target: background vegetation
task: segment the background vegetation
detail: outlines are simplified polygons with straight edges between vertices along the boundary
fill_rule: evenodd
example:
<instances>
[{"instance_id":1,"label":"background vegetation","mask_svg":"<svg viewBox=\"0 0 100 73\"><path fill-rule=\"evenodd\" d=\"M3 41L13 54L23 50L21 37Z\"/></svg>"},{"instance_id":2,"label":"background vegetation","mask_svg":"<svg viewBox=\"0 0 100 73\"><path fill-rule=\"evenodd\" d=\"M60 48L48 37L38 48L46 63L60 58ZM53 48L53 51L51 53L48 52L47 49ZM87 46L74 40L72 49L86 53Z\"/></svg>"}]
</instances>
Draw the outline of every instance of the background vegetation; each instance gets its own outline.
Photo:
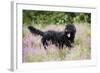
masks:
<instances>
[{"instance_id":1,"label":"background vegetation","mask_svg":"<svg viewBox=\"0 0 100 73\"><path fill-rule=\"evenodd\" d=\"M39 11L27 10L23 10L23 24L28 25L29 24L33 25L34 24L40 24L44 25L53 24L57 25L58 24L73 23L89 23L90 25L91 21L91 14L89 13L81 13L75 12L77 13L73 12L63 12L49 11Z\"/></svg>"},{"instance_id":2,"label":"background vegetation","mask_svg":"<svg viewBox=\"0 0 100 73\"><path fill-rule=\"evenodd\" d=\"M68 12L61 12L45 11L41 11L27 10L23 10L23 46L22 50L23 58L22 56L23 60L21 61L26 62L33 62L50 61L54 61L71 60L80 60L91 59L91 15L90 13ZM69 50L65 47L62 51L62 49L60 50L56 47L53 45L49 45L47 50L44 49L41 43L41 36L36 36L31 34L28 29L27 26L31 25L43 31L51 30L58 31L63 31L65 27L65 24L69 24L67 23L73 23L75 25L77 32L76 30L75 43L73 45L74 47Z\"/></svg>"}]
</instances>

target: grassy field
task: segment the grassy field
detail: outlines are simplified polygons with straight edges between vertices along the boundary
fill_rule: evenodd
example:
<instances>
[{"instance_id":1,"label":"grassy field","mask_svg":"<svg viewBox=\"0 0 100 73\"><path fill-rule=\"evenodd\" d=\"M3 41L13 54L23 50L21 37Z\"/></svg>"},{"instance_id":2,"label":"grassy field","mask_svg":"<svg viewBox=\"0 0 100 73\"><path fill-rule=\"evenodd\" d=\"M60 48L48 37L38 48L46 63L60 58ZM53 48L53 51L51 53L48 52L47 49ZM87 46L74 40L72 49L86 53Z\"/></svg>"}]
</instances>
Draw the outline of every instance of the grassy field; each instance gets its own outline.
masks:
<instances>
[{"instance_id":1,"label":"grassy field","mask_svg":"<svg viewBox=\"0 0 100 73\"><path fill-rule=\"evenodd\" d=\"M22 50L23 54L23 62L34 62L49 61L56 61L71 60L81 60L90 59L91 57L91 29L89 25L87 24L77 24L75 25L77 30L76 32L75 41L76 42L72 45L75 47L71 48L71 50L67 50L69 49L65 47L65 48L60 50L54 45L49 45L47 50L44 49L41 43L41 36L36 36L31 34L25 25L23 28L23 46ZM62 31L64 29L64 25L50 25L43 27L40 25L36 26L35 27L43 31L49 30Z\"/></svg>"}]
</instances>

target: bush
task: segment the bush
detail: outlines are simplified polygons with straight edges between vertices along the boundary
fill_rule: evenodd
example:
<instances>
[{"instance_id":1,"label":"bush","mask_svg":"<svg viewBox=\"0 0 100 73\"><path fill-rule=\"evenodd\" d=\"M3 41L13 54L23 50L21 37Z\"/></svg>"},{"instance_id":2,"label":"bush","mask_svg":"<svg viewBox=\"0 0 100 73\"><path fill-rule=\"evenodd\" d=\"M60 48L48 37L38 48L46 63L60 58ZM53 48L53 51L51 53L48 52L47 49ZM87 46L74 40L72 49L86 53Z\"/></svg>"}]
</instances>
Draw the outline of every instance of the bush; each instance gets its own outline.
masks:
<instances>
[{"instance_id":1,"label":"bush","mask_svg":"<svg viewBox=\"0 0 100 73\"><path fill-rule=\"evenodd\" d=\"M42 11L28 10L23 10L23 24L26 25L30 25L28 24L34 25L34 24L38 25L41 24L45 25L49 24L53 24L57 25L55 24L59 25L58 24L73 23L77 22L78 23L91 23L91 14L89 13L80 13L76 12L78 13L72 12L63 12L49 11Z\"/></svg>"}]
</instances>

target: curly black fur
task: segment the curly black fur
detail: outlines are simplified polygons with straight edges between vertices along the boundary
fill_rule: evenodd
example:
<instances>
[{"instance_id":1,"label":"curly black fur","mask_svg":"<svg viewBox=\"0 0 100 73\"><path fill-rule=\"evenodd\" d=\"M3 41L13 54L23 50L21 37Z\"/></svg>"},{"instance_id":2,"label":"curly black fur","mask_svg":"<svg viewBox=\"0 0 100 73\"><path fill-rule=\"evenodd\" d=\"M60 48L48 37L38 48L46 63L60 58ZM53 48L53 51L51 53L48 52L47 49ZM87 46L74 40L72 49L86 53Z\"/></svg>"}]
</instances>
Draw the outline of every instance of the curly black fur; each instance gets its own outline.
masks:
<instances>
[{"instance_id":1,"label":"curly black fur","mask_svg":"<svg viewBox=\"0 0 100 73\"><path fill-rule=\"evenodd\" d=\"M58 47L60 48L58 49L63 48L64 45L67 47L71 48L72 47L71 43L75 42L74 41L76 30L75 26L72 24L68 24L67 26L66 24L65 30L61 32L59 32L51 30L43 32L43 31L37 29L32 26L28 26L28 28L32 34L35 34L43 36L42 37L41 41L45 49L47 49L46 46L48 46L48 41L49 41L53 44L54 44ZM70 37L69 37L66 35L70 34Z\"/></svg>"}]
</instances>

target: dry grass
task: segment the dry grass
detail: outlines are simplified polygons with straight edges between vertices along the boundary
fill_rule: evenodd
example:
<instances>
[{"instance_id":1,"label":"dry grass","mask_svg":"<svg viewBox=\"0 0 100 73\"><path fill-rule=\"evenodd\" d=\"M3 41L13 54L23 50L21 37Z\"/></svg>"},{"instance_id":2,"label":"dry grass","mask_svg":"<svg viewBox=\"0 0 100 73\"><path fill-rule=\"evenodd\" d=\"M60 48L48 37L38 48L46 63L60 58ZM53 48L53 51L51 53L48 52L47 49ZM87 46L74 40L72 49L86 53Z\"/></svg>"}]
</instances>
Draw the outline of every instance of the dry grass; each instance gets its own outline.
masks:
<instances>
[{"instance_id":1,"label":"dry grass","mask_svg":"<svg viewBox=\"0 0 100 73\"><path fill-rule=\"evenodd\" d=\"M41 36L36 36L31 34L26 27L23 27L23 62L34 62L49 61L55 61L70 60L79 60L90 59L91 57L91 31L90 27L86 24L77 24L79 25L75 25L77 30L75 39L75 43L74 44L73 43L74 47L70 49L72 50L68 50L68 48L63 48L65 49L60 50L56 47L54 46L56 45L49 45L47 50L44 49L41 43ZM46 27L40 29L43 31L49 30L62 31L64 29L64 25L49 25Z\"/></svg>"}]
</instances>

